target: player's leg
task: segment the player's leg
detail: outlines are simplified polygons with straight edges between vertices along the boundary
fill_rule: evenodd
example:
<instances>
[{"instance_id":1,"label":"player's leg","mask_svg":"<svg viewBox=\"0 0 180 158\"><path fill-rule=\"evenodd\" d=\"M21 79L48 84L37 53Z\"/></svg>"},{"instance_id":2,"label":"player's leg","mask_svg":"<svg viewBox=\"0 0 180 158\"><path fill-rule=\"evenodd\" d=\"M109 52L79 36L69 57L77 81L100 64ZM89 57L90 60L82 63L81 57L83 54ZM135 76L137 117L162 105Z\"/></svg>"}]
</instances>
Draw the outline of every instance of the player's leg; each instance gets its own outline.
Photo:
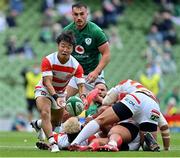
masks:
<instances>
[{"instance_id":1,"label":"player's leg","mask_svg":"<svg viewBox=\"0 0 180 158\"><path fill-rule=\"evenodd\" d=\"M155 130L156 127L155 126L157 125L153 124L155 125L148 123L150 122L146 122L142 127L142 124L141 127L140 132L141 144L143 148L143 150L148 151L159 151L160 148L157 142L157 129ZM146 127L146 130L143 129L143 126L147 126ZM147 129L147 127L150 128L152 129Z\"/></svg>"},{"instance_id":2,"label":"player's leg","mask_svg":"<svg viewBox=\"0 0 180 158\"><path fill-rule=\"evenodd\" d=\"M109 136L109 140L108 145L114 148L115 149L117 148L118 149L120 148L123 142L125 142L130 141L131 137L131 135L128 129L120 125L117 125L113 127L112 128L109 133L108 136Z\"/></svg>"},{"instance_id":3,"label":"player's leg","mask_svg":"<svg viewBox=\"0 0 180 158\"><path fill-rule=\"evenodd\" d=\"M51 146L51 151L54 152L55 152L59 151L59 149L54 139L52 130L51 117L51 105L52 103L50 99L49 98L40 96L36 99L36 103L38 110L39 110L42 122L42 128L46 135Z\"/></svg>"},{"instance_id":4,"label":"player's leg","mask_svg":"<svg viewBox=\"0 0 180 158\"><path fill-rule=\"evenodd\" d=\"M133 114L129 108L127 106L120 102L121 103L117 103L107 109L94 120L90 121L82 130L76 138L72 143L72 145L74 144L78 144L84 140L85 140L89 137L97 132L101 127L106 126L110 124L113 124L119 122L120 120L124 120L130 118Z\"/></svg>"},{"instance_id":5,"label":"player's leg","mask_svg":"<svg viewBox=\"0 0 180 158\"><path fill-rule=\"evenodd\" d=\"M47 138L52 135L52 131L51 116L51 103L50 99L49 99L46 97L38 97L36 100L36 104L38 109L40 113L40 116L42 121L41 126L43 129L47 137Z\"/></svg>"},{"instance_id":6,"label":"player's leg","mask_svg":"<svg viewBox=\"0 0 180 158\"><path fill-rule=\"evenodd\" d=\"M160 115L160 111L158 103L157 103L150 97L144 94L140 93L136 93L135 95L142 101L141 106L142 107L140 112L141 114L139 120L140 138L140 142L143 147L145 141L151 151L158 151L159 149L159 147L156 141L157 139L157 128L158 122Z\"/></svg>"},{"instance_id":7,"label":"player's leg","mask_svg":"<svg viewBox=\"0 0 180 158\"><path fill-rule=\"evenodd\" d=\"M132 141L136 138L139 131L139 129L135 124L127 122L121 122L120 124L113 127L112 128L109 133L108 136L109 134L109 139L108 146L109 144L112 148L113 146L114 151L116 151L115 149L117 148L121 150L129 150L127 149L128 148L124 149L125 145L126 145Z\"/></svg>"},{"instance_id":8,"label":"player's leg","mask_svg":"<svg viewBox=\"0 0 180 158\"><path fill-rule=\"evenodd\" d=\"M60 109L51 109L51 121L53 129L54 131L55 128L60 126L63 118L64 112L64 108Z\"/></svg>"},{"instance_id":9,"label":"player's leg","mask_svg":"<svg viewBox=\"0 0 180 158\"><path fill-rule=\"evenodd\" d=\"M107 125L111 120L112 123L112 121L114 122L119 121L119 119L116 115L111 107L110 107L106 110L99 116L94 120L90 121L81 131L74 141L73 140L72 145L75 144L81 144L79 143L85 140L90 137L90 136L94 134L99 130L101 125L105 124ZM111 119L110 120L110 121L108 119L107 118ZM107 122L104 121L107 120Z\"/></svg>"}]
</instances>

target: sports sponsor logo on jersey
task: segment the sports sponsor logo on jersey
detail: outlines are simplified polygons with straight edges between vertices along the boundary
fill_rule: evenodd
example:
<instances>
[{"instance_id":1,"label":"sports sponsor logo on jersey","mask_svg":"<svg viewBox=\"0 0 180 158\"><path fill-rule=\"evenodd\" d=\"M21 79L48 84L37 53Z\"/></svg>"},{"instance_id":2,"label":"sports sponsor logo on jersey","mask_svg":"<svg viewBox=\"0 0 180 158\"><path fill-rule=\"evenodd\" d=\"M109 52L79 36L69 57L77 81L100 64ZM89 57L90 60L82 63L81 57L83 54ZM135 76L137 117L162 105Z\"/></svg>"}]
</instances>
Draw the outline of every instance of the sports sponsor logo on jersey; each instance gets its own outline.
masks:
<instances>
[{"instance_id":1,"label":"sports sponsor logo on jersey","mask_svg":"<svg viewBox=\"0 0 180 158\"><path fill-rule=\"evenodd\" d=\"M41 95L46 96L48 94L44 91L41 91Z\"/></svg>"},{"instance_id":2,"label":"sports sponsor logo on jersey","mask_svg":"<svg viewBox=\"0 0 180 158\"><path fill-rule=\"evenodd\" d=\"M92 38L85 38L85 42L88 46L89 45L92 43Z\"/></svg>"},{"instance_id":3,"label":"sports sponsor logo on jersey","mask_svg":"<svg viewBox=\"0 0 180 158\"><path fill-rule=\"evenodd\" d=\"M157 110L153 109L152 111L151 109L151 114L150 119L157 122L159 120L160 114Z\"/></svg>"},{"instance_id":4,"label":"sports sponsor logo on jersey","mask_svg":"<svg viewBox=\"0 0 180 158\"><path fill-rule=\"evenodd\" d=\"M125 101L129 103L130 105L135 106L135 103L128 98L125 98Z\"/></svg>"},{"instance_id":5,"label":"sports sponsor logo on jersey","mask_svg":"<svg viewBox=\"0 0 180 158\"><path fill-rule=\"evenodd\" d=\"M84 53L84 49L81 45L77 45L75 48L75 51L80 54L83 54Z\"/></svg>"}]
</instances>

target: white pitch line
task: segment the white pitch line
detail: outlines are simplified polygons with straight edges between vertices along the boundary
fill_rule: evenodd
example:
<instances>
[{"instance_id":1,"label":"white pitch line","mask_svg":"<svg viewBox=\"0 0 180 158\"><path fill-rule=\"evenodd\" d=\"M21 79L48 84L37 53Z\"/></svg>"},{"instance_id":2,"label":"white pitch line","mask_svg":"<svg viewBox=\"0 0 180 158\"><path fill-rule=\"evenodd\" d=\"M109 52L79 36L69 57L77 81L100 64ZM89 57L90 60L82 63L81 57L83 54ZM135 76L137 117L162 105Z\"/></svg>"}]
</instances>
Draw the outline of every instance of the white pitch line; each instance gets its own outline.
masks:
<instances>
[{"instance_id":1,"label":"white pitch line","mask_svg":"<svg viewBox=\"0 0 180 158\"><path fill-rule=\"evenodd\" d=\"M19 149L37 149L37 147L35 146L10 146L0 145L0 148L10 148L13 149L11 148L16 149L18 148Z\"/></svg>"}]
</instances>

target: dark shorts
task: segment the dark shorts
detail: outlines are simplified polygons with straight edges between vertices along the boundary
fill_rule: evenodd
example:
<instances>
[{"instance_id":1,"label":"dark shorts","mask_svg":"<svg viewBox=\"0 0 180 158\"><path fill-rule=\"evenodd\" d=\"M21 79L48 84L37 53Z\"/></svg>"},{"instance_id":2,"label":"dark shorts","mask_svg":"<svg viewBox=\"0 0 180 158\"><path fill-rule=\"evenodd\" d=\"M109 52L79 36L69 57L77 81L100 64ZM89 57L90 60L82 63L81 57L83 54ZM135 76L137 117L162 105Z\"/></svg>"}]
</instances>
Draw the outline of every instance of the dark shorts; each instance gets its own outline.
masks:
<instances>
[{"instance_id":1,"label":"dark shorts","mask_svg":"<svg viewBox=\"0 0 180 158\"><path fill-rule=\"evenodd\" d=\"M120 102L116 103L115 103L112 107L117 116L119 117L120 121L122 121L130 118L134 115L133 114L129 108L124 104Z\"/></svg>"},{"instance_id":2,"label":"dark shorts","mask_svg":"<svg viewBox=\"0 0 180 158\"><path fill-rule=\"evenodd\" d=\"M130 140L132 141L136 138L139 132L139 130L138 126L135 125L135 124L127 122L122 122L118 124L128 129L131 134L132 139Z\"/></svg>"},{"instance_id":3,"label":"dark shorts","mask_svg":"<svg viewBox=\"0 0 180 158\"><path fill-rule=\"evenodd\" d=\"M36 110L36 100L34 99L27 99L27 108L28 112L32 113L35 108Z\"/></svg>"},{"instance_id":4,"label":"dark shorts","mask_svg":"<svg viewBox=\"0 0 180 158\"><path fill-rule=\"evenodd\" d=\"M135 125L135 124L127 122L122 122L118 124L128 129L131 134L131 142L136 138L139 132L139 130L138 126ZM128 151L129 149L129 147L127 143L122 143L122 144L119 150L124 151Z\"/></svg>"}]
</instances>

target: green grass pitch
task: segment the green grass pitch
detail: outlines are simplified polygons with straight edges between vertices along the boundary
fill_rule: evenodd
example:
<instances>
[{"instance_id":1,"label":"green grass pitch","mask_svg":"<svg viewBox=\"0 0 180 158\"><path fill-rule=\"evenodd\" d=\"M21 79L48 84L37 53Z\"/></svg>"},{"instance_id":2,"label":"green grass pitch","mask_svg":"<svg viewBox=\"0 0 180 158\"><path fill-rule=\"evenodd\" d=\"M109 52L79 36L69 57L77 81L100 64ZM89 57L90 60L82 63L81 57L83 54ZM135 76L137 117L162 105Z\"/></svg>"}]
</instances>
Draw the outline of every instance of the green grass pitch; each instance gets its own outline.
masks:
<instances>
[{"instance_id":1,"label":"green grass pitch","mask_svg":"<svg viewBox=\"0 0 180 158\"><path fill-rule=\"evenodd\" d=\"M61 151L57 153L52 153L49 151L41 151L35 148L36 136L36 134L34 133L13 132L0 132L0 157L61 157L59 158L66 157L155 157L180 157L180 133L172 133L171 136L171 149L170 151L150 152L137 151L121 152L79 152ZM159 143L162 144L160 137L159 139ZM162 150L162 145L161 148Z\"/></svg>"}]
</instances>

